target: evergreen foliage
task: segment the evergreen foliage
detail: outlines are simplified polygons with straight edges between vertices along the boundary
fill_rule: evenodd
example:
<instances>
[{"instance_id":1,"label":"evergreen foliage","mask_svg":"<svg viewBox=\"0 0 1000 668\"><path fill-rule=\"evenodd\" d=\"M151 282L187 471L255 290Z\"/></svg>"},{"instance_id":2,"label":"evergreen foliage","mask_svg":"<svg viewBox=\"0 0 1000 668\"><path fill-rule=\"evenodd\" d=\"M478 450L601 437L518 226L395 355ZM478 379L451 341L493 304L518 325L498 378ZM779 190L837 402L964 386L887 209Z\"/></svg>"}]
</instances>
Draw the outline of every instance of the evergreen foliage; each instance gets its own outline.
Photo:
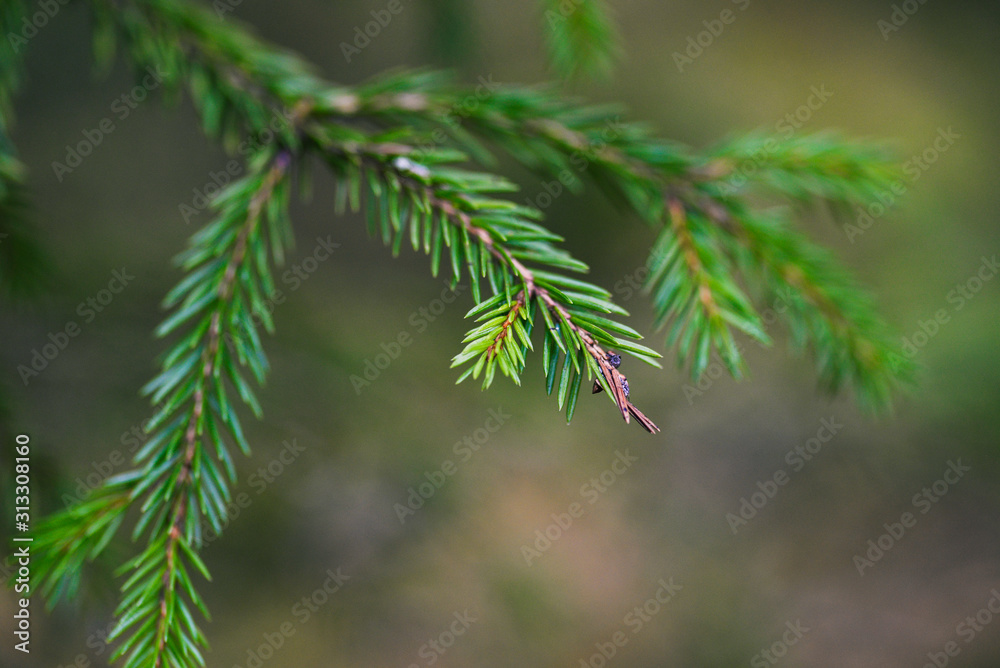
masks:
<instances>
[{"instance_id":1,"label":"evergreen foliage","mask_svg":"<svg viewBox=\"0 0 1000 668\"><path fill-rule=\"evenodd\" d=\"M460 382L470 377L488 388L498 371L518 384L539 341L546 388L571 420L583 382L596 381L626 420L638 416L612 351L620 351L657 367L660 354L642 344L608 291L584 279L588 267L559 247L560 238L541 225L542 213L504 198L518 186L487 170L496 163L487 142L544 175L561 179L577 192L590 181L659 234L647 260L649 293L667 344L698 379L716 353L736 377L744 371L739 336L770 343L759 307L781 297L789 306L782 314L794 345L812 353L824 385L834 392L850 386L866 408L883 408L913 372L865 295L830 256L793 227L808 205L827 203L836 211L867 200L894 177L887 153L824 134L784 140L750 133L701 152L655 137L645 125L622 120L622 110L569 100L552 87L465 87L434 71L395 71L355 87L327 83L301 58L261 41L231 18L222 21L210 7L185 0L87 0L94 17L94 52L105 69L120 56L140 75L154 67L168 101L190 97L205 132L231 151L250 147L246 174L214 199L214 219L196 233L176 261L184 277L162 302L169 314L155 333L170 340L157 375L142 389L156 409L133 470L112 478L80 504L48 518L36 533L43 592L50 604L77 591L83 566L103 553L133 508L138 554L124 566L113 656L131 667L203 665L206 640L196 616L209 617L198 588L210 575L198 555L206 528L220 532L236 474L230 449L250 450L241 426L239 402L261 416L253 385L264 383L269 368L259 330L274 331L266 301L294 238L288 212L293 174L307 184L310 155L319 157L337 179L337 212L362 211L370 232L398 254L405 245L429 256L432 274L468 282L475 303L467 315L473 324L453 362ZM39 271L38 247L22 222L24 172L8 139L21 50L4 45L0 70L0 286L13 292ZM602 0L544 1L554 66L565 74L606 71L616 52L615 30ZM0 13L4 35L21 23L24 3L7 2Z\"/></svg>"}]
</instances>

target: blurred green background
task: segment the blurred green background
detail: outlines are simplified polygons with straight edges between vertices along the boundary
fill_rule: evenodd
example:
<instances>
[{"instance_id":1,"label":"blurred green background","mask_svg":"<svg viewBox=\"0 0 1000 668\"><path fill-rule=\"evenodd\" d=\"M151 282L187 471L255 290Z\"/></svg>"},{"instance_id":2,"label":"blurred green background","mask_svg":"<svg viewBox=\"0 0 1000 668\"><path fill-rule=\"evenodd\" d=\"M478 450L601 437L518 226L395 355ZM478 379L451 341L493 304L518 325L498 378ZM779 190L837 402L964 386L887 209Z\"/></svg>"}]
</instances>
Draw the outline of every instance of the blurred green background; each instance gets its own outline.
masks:
<instances>
[{"instance_id":1,"label":"blurred green background","mask_svg":"<svg viewBox=\"0 0 1000 668\"><path fill-rule=\"evenodd\" d=\"M613 2L627 55L611 81L573 86L590 100L622 102L667 137L697 146L753 128L776 130L822 86L830 98L796 120L800 134L834 127L853 137L890 138L902 163L932 147L941 130L958 134L859 237L818 210L808 229L869 286L886 318L915 346L922 381L890 417L864 417L849 398L820 395L810 361L790 355L777 326L772 350L748 344L750 379L710 378L696 394L671 358L663 372L628 364L634 400L664 431L655 437L622 422L605 398L582 397L570 427L545 392L540 368L521 389L503 380L484 393L447 368L467 327L468 292L446 305L425 257L405 252L397 260L354 219L333 216L331 179L319 176L312 201L294 207L298 252L289 262L313 269L306 280L283 282L285 301L276 306L277 333L267 344L273 370L262 396L265 420L244 419L254 456L238 461L244 503L225 534L204 551L215 581L202 587L211 610L209 666L811 666L1000 666L1000 573L996 266L1000 237L996 224L998 11L996 3L902 2L916 12L895 32L879 31L894 11L890 2ZM166 109L155 97L138 105L77 168L58 181L51 166L134 85L123 67L104 78L93 76L85 8L71 3L33 38L13 136L30 171L33 215L53 264L48 291L35 301L0 307L3 437L28 432L48 507L132 449L130 433L151 411L137 391L155 372L160 299L181 276L169 261L209 214L186 221L179 211L225 167L227 157L200 133L189 105ZM244 2L227 14L314 61L334 81L354 84L393 66L453 67L464 81L535 82L549 78L536 2L412 2L349 64L340 49L384 2ZM649 333L652 309L627 283L641 269L654 232L592 194L555 200L546 222L631 313L630 325ZM0 665L102 665L109 655L103 640L118 586L100 565L88 574L89 597L45 616L36 602L33 653L27 658L11 650L12 593L0 594ZM15 370L71 320L83 331L26 387ZM737 17L681 72L673 58L728 7ZM122 267L136 278L89 322L77 306L99 293ZM360 393L350 381L403 332L413 339ZM401 522L397 510L422 483L443 480L431 497ZM545 190L539 178L506 164L527 198ZM320 238L341 244L328 260L304 265ZM747 522L734 525L743 499L761 506ZM943 483L950 462L970 470ZM540 550L529 566L524 546ZM535 531L557 538L547 547ZM662 351L661 335L645 341Z\"/></svg>"}]
</instances>

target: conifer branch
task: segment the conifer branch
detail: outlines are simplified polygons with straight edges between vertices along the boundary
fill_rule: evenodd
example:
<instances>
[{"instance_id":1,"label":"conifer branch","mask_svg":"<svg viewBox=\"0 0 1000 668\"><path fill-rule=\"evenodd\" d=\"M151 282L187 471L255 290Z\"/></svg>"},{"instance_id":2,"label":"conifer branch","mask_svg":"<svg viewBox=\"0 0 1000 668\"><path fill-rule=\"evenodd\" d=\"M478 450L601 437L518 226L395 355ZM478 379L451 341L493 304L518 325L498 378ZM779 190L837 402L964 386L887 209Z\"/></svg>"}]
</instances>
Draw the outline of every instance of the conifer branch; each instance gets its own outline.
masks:
<instances>
[{"instance_id":1,"label":"conifer branch","mask_svg":"<svg viewBox=\"0 0 1000 668\"><path fill-rule=\"evenodd\" d=\"M669 199L667 207L670 226L664 228L653 250L647 282L657 309L657 327L670 323L667 345L677 345L680 364L690 358L693 378L699 378L709 364L713 345L719 351L728 369L736 377L741 376L743 361L729 326L734 327L763 343L770 343L758 315L740 288L732 279L734 268L726 255L719 253L718 231L713 225L707 225L703 214L697 210L687 211L686 205L677 198Z\"/></svg>"},{"instance_id":2,"label":"conifer branch","mask_svg":"<svg viewBox=\"0 0 1000 668\"><path fill-rule=\"evenodd\" d=\"M610 14L610 9L603 0L543 0L543 17L547 32L550 59L555 70L563 76L570 77L576 74L589 75L606 75L611 71L620 54L620 38Z\"/></svg>"},{"instance_id":3,"label":"conifer branch","mask_svg":"<svg viewBox=\"0 0 1000 668\"><path fill-rule=\"evenodd\" d=\"M34 545L37 569L40 574L40 591L50 609L63 597L72 598L77 594L84 565L98 557L117 532L129 507L131 486L139 476L134 473L130 477L109 479L91 493L87 499L60 512L47 517L36 527Z\"/></svg>"},{"instance_id":4,"label":"conifer branch","mask_svg":"<svg viewBox=\"0 0 1000 668\"><path fill-rule=\"evenodd\" d=\"M285 149L256 155L249 175L231 185L216 201L220 216L197 234L179 260L189 273L163 302L175 310L157 330L161 337L188 328L163 358L163 371L143 388L158 408L148 427L149 439L134 458L141 467L106 481L85 503L53 516L38 531L41 546L49 546L40 568L50 602L75 590L81 564L98 556L118 529L128 507L141 504L141 514L132 538L148 534L147 546L120 571L129 574L116 615L118 622L109 639L122 641L112 657L125 657L127 667L205 665L199 648L207 643L191 614L191 605L208 618L209 614L191 579L195 570L208 580L210 575L198 555L204 524L221 533L235 471L223 434L227 434L246 453L250 452L226 386L231 386L259 417L260 406L237 366L247 366L259 382L263 382L267 364L257 332L256 318L271 330L263 302L274 290L267 255L280 257L290 240L285 210L292 157Z\"/></svg>"},{"instance_id":5,"label":"conifer branch","mask_svg":"<svg viewBox=\"0 0 1000 668\"><path fill-rule=\"evenodd\" d=\"M819 367L820 380L827 390L836 391L846 384L854 386L861 405L871 410L890 405L895 388L914 382L915 367L911 360L898 352L886 325L874 315L874 307L845 272L837 266L828 253L791 232L788 223L773 212L771 216L743 216L739 232L742 238L741 258L737 260L746 275L752 277L767 302L776 305L790 329L793 345L799 349L811 348Z\"/></svg>"},{"instance_id":6,"label":"conifer branch","mask_svg":"<svg viewBox=\"0 0 1000 668\"><path fill-rule=\"evenodd\" d=\"M812 349L823 383L834 389L851 382L867 406L887 404L895 386L911 375L864 295L833 261L775 214L760 211L759 200L821 201L842 207L870 197L892 174L886 160L872 150L818 134L785 142L753 134L701 152L656 137L643 125L622 121L618 108L585 106L545 88L501 87L482 79L479 90L455 86L439 72L398 72L352 88L326 82L302 59L264 43L231 19L223 21L206 7L182 0L89 0L95 16L94 49L100 63L110 64L119 46L134 69L156 68L168 99L187 89L206 133L248 157L249 172L214 199L216 215L177 258L186 275L163 301L170 313L156 334L176 338L163 357L160 372L142 389L156 408L134 470L110 479L83 503L49 518L38 533L43 590L50 603L76 590L81 566L101 555L131 507L140 508L132 536L146 544L120 571L128 574L116 614L114 659L125 657L126 667L203 665L207 641L194 619L192 607L209 618L192 576L210 577L198 554L205 525L220 533L235 471L228 443L250 451L230 395L234 392L259 418L261 410L244 370L263 385L268 367L258 328L274 331L266 300L274 290L272 267L281 264L293 238L287 214L291 172L303 173L308 155L320 156L337 179L337 212L363 212L369 231L398 254L406 243L429 256L434 277L449 265L451 284L468 279L475 304L466 316L475 322L451 364L489 388L498 371L520 385L536 322L540 323L544 382L571 420L585 378L606 391L627 423L633 417L652 434L659 428L633 405L616 349L657 367L658 353L636 342L643 336L614 318L627 315L606 290L578 277L589 268L557 245L562 239L541 225L541 212L505 198L517 185L495 174L468 169L469 156L488 166L496 160L482 140L491 141L533 169L578 190L590 180L659 232L647 264L656 321L697 378L717 350L734 376L743 369L736 333L769 342L754 301L783 298L794 344ZM604 2L585 0L553 27L554 58L562 69L602 67L614 49ZM7 224L6 205L23 179L7 139L8 113L0 134L0 220ZM16 82L16 62L0 62L0 108ZM19 16L24 3L7 3L0 22Z\"/></svg>"},{"instance_id":7,"label":"conifer branch","mask_svg":"<svg viewBox=\"0 0 1000 668\"><path fill-rule=\"evenodd\" d=\"M840 205L868 202L900 175L899 168L890 161L886 149L877 143L848 143L831 133L819 133L781 139L758 132L734 138L722 143L709 152L708 161L702 171L706 185L713 186L722 197L730 198L755 192L786 197L799 202L806 202L816 199Z\"/></svg>"},{"instance_id":8,"label":"conifer branch","mask_svg":"<svg viewBox=\"0 0 1000 668\"><path fill-rule=\"evenodd\" d=\"M765 257L744 246L760 238L739 229L755 207L757 196L826 202L842 212L853 204L866 202L890 184L897 171L879 146L846 143L827 133L783 140L756 133L724 143L701 156L676 144L651 137L645 127L621 121L617 108L579 106L542 89L502 89L469 108L458 103L473 93L451 88L446 79L425 74L409 78L399 73L362 90L341 112L396 123L421 121L448 133L457 142L479 158L484 150L465 128L492 139L527 165L578 189L583 171L603 189L661 231L648 260L647 289L651 290L658 326L667 326L667 345L676 346L680 364L690 361L692 375L698 379L716 350L735 377L740 375L744 366L734 329L766 345L770 341L757 309L746 296L733 271L739 267L743 281L752 281L754 268L736 264L734 258L748 250L758 263ZM833 392L852 384L865 408L877 409L889 406L894 389L909 382L913 368L886 335L887 328L875 314L869 297L851 281L838 281L839 309L829 304L813 312L813 326L803 329L783 313L797 345L813 349L824 385ZM803 273L791 283L800 286L822 285L822 279L799 266ZM831 344L826 333L843 330L848 317L853 337ZM786 228L784 235L797 248L812 247L803 235ZM827 256L821 264L835 274L844 275ZM832 356L829 346L851 343ZM461 107L461 125L455 125L455 109Z\"/></svg>"},{"instance_id":9,"label":"conifer branch","mask_svg":"<svg viewBox=\"0 0 1000 668\"><path fill-rule=\"evenodd\" d=\"M164 474L171 481L169 494L172 498L166 532L153 526L150 531L155 540L134 566L138 572L148 569L161 572L159 602L150 612L156 611L155 634L124 644L116 653L116 657L131 652L127 665L145 665L150 659L157 668L169 660L172 666L193 660L205 665L192 640L205 645L205 639L193 622L176 588L181 584L193 603L208 617L207 610L190 583L184 560L194 566L209 580L208 571L193 550L200 544L200 522L187 522L199 510L211 514L217 527L226 510L219 501L230 497L224 479L218 478L218 497L206 503L204 492L198 489L195 477L213 465L203 455L201 440L209 410L208 403L213 392L217 401L224 400L224 391L219 383L226 361L223 346L223 319L231 315L236 297L238 272L245 272L252 238L260 223L263 209L290 167L291 156L283 152L278 154L250 197L243 222L236 233L221 279L215 286L215 303L209 312L207 331L204 335L200 359L200 377L195 383L178 467ZM126 616L114 631L112 638L118 637L133 623L144 622L143 617L130 612L136 606L126 582L125 597L116 614L131 613L134 621ZM256 404L245 384L237 384L247 403ZM176 617L185 618L186 628L179 629L171 621ZM162 390L170 381L154 382L153 386ZM228 370L231 378L239 374L230 366ZM200 481L203 487L211 486L207 478ZM165 535L165 546L156 537ZM143 636L140 630L132 639Z\"/></svg>"},{"instance_id":10,"label":"conifer branch","mask_svg":"<svg viewBox=\"0 0 1000 668\"><path fill-rule=\"evenodd\" d=\"M610 301L610 294L597 286L561 275L561 271L585 272L588 267L550 244L560 238L530 220L541 215L535 210L483 195L491 190L509 190L513 185L498 177L436 166L433 162L455 158L453 152L421 152L428 164L414 162L405 156L416 152L403 144L350 144L323 146L341 177L338 201L360 211L363 184L370 232L379 235L397 253L407 237L416 251L422 238L424 252L432 256L432 274L437 275L444 247L448 247L454 285L461 279L464 266L477 306L467 315L487 322L471 330L465 339L466 347L453 361L454 367L479 358L458 380L483 375L484 389L492 383L496 368L519 384L537 304L549 327L546 336L553 338L566 357L564 376L560 384L559 405L567 407L567 418L571 420L585 368L588 380L605 362L607 352L599 342L617 347L657 367L658 352L620 337L642 339L639 333L603 316L609 313L628 314ZM481 296L481 279L486 277L494 296L484 301ZM546 364L550 392L555 372ZM627 423L628 407L618 403ZM530 269L525 262L543 266ZM516 336L509 336L508 326Z\"/></svg>"}]
</instances>

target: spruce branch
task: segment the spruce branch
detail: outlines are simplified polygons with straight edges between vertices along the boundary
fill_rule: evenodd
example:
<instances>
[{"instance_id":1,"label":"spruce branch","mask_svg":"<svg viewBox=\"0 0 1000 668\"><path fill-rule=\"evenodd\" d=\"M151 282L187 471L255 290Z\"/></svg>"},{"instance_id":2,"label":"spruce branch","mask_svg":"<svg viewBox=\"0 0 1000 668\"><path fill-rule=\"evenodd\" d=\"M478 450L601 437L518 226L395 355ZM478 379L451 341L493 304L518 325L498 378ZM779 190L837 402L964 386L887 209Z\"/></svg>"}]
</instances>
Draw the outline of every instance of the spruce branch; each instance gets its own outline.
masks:
<instances>
[{"instance_id":1,"label":"spruce branch","mask_svg":"<svg viewBox=\"0 0 1000 668\"><path fill-rule=\"evenodd\" d=\"M263 133L275 132L281 145L294 146L297 138L291 123L274 123L275 119L288 121L290 111L303 99L319 97L324 84L313 75L311 66L294 55L268 47L249 32L231 22L221 20L210 8L193 3L168 0L135 0L120 2L109 0L90 0L98 23L95 33L95 51L98 58L112 60L120 45L136 72L153 67L161 78L166 97L175 100L183 88L187 88L207 136L220 138L227 150L245 155L259 148L253 140Z\"/></svg>"},{"instance_id":2,"label":"spruce branch","mask_svg":"<svg viewBox=\"0 0 1000 668\"><path fill-rule=\"evenodd\" d=\"M119 621L109 639L124 638L127 630L134 628L112 657L127 656L126 667L205 664L198 646L207 642L192 618L191 604L208 619L208 612L191 579L193 569L211 579L197 552L202 542L202 521L206 521L216 532L221 532L235 472L222 433L227 433L247 455L250 449L227 393L227 380L258 417L262 410L238 366L247 366L262 384L266 370L266 357L260 346L254 317L267 313L263 303L274 288L267 255L280 259L289 237L284 209L291 155L285 150L257 156L256 170L218 197L219 218L196 235L192 247L178 258L189 274L165 299L165 305L176 309L157 331L166 336L188 322L190 331L166 354L162 372L143 389L155 402L166 402L153 419L151 440L135 458L145 465L141 481L132 492L131 500L145 499L133 537L149 532L148 547L121 570L132 574L122 587L123 597L116 612Z\"/></svg>"},{"instance_id":3,"label":"spruce branch","mask_svg":"<svg viewBox=\"0 0 1000 668\"><path fill-rule=\"evenodd\" d=\"M834 262L829 253L792 232L788 223L777 211L768 216L743 215L739 229L741 237L738 262L745 274L752 277L765 302L783 305L778 311L789 328L794 346L799 349L811 348L817 362L821 383L832 393L849 384L854 387L861 405L872 410L890 405L895 387L914 382L915 366L909 358L900 354L886 326L876 315L872 302L863 298L854 281Z\"/></svg>"},{"instance_id":4,"label":"spruce branch","mask_svg":"<svg viewBox=\"0 0 1000 668\"><path fill-rule=\"evenodd\" d=\"M468 168L469 156L486 165L495 163L488 141L534 169L579 190L590 180L659 232L648 262L648 281L658 325L697 378L715 349L735 376L743 372L738 334L769 342L756 302L781 296L790 303L784 315L796 346L813 350L823 382L835 390L850 382L867 405L883 405L910 373L864 294L831 259L760 201L827 202L840 207L864 200L892 173L880 153L821 134L782 142L753 134L701 152L656 137L645 125L622 121L618 108L585 106L550 89L481 85L485 91L456 86L438 72L397 72L354 87L326 83L304 60L261 41L234 21L223 21L206 7L181 0L89 0L95 15L94 48L98 62L109 64L119 48L136 71L156 67L168 99L187 91L207 134L249 157L249 173L214 198L216 217L196 233L177 259L185 275L163 300L170 313L156 334L175 339L162 358L160 371L143 389L156 409L134 469L108 481L82 504L49 518L40 531L42 583L50 603L75 591L81 566L98 557L116 534L129 507L140 508L132 536L146 544L120 572L128 575L116 613L115 655L130 667L204 665L205 637L194 620L194 610L209 618L193 577L210 575L198 555L205 525L220 533L235 474L229 443L250 452L232 397L234 393L259 417L261 410L245 371L263 385L269 367L258 330L274 331L266 299L274 290L272 267L281 264L293 238L287 215L291 172L303 172L308 155L320 156L336 178L337 212L363 212L369 232L399 254L405 244L429 256L433 276L446 271L453 286L467 278L475 303L466 316L474 322L452 364L488 388L499 372L519 384L540 325L545 388L571 420L585 379L606 391L627 424L633 416L650 433L659 429L634 406L617 350L658 367L659 354L639 343L643 336L616 318L628 316L606 290L581 278L588 266L558 246L562 239L540 224L541 212L504 198L518 187L501 176ZM604 2L576 2L552 40L560 67L600 65L611 51ZM0 182L10 193L22 179L3 133ZM16 70L0 66L1 103Z\"/></svg>"},{"instance_id":5,"label":"spruce branch","mask_svg":"<svg viewBox=\"0 0 1000 668\"><path fill-rule=\"evenodd\" d=\"M878 143L845 142L832 133L825 132L779 139L757 131L722 142L708 153L708 161L703 170L708 184L716 189L717 195L729 198L746 194L760 194L783 197L799 202L818 200L843 205L868 202L900 176L899 168L890 161L888 150Z\"/></svg>"},{"instance_id":6,"label":"spruce branch","mask_svg":"<svg viewBox=\"0 0 1000 668\"><path fill-rule=\"evenodd\" d=\"M739 286L732 279L734 266L720 250L717 230L698 209L689 211L681 199L673 198L667 204L669 224L660 234L648 264L650 272L646 285L651 289L658 326L668 325L667 344L677 346L679 363L691 359L691 371L694 378L699 378L709 364L713 347L718 350L726 366L735 377L741 376L743 363L736 341L730 328L735 328L765 344L770 342L759 316Z\"/></svg>"},{"instance_id":7,"label":"spruce branch","mask_svg":"<svg viewBox=\"0 0 1000 668\"><path fill-rule=\"evenodd\" d=\"M556 71L567 78L576 75L608 75L620 55L620 39L614 22L610 15L610 9L603 0L542 0L544 22L546 26L550 59Z\"/></svg>"},{"instance_id":8,"label":"spruce branch","mask_svg":"<svg viewBox=\"0 0 1000 668\"><path fill-rule=\"evenodd\" d=\"M191 64L191 78L230 83L231 101L207 85L191 88L209 133L218 130L223 136L238 137L241 129L257 128L274 108L264 98L290 105L310 99L313 115L320 119L381 119L387 127L409 124L443 130L450 140L481 160L491 160L489 153L469 130L497 142L527 164L579 187L581 170L652 225L677 230L677 216L668 215L667 202L679 198L695 225L700 217L719 224L733 194L743 198L762 185L790 198L819 198L836 203L857 201L886 181L889 171L884 160L870 149L862 150L828 136L800 137L789 143L754 135L707 152L704 157L678 145L652 137L644 126L619 121L617 109L585 107L543 89L504 88L469 106L461 104L474 92L457 88L435 73L397 73L353 89L324 83L299 59L271 48L239 29L190 4L165 0L144 0L133 4L161 38L155 43L176 49L165 61ZM716 318L700 318L691 330L714 346L736 375L743 364L733 344L733 329L762 340L754 313L747 311L738 282L717 280L716 290L732 296L737 308L720 308ZM661 325L676 320L676 304L654 302ZM718 250L705 245L703 264L722 267L728 263ZM145 45L134 49L137 60L158 51ZM740 171L750 158L764 162L764 168ZM691 361L695 375L705 368L703 353ZM649 260L652 275L659 274L658 257L654 251ZM680 331L668 329L667 342L677 342ZM421 146L438 148L439 139ZM237 102L244 97L254 98L255 103ZM858 291L859 303L867 299Z\"/></svg>"},{"instance_id":9,"label":"spruce branch","mask_svg":"<svg viewBox=\"0 0 1000 668\"><path fill-rule=\"evenodd\" d=\"M195 236L193 247L180 258L189 275L164 300L176 312L156 331L161 337L199 316L202 320L164 357L163 372L143 389L163 406L150 424L151 439L136 458L146 466L129 499L146 498L133 536L149 533L149 546L126 567L134 572L125 584L114 637L123 640L114 657L127 656L126 666L202 660L197 647L205 640L191 619L189 603L207 614L190 580L190 570L205 572L195 552L200 542L199 511L218 531L218 504L228 497L228 487L198 439L207 431L231 479L233 467L219 433L226 429L245 451L246 444L218 377L227 348L218 345L227 304L231 301L236 267L245 264L247 236L254 228L271 179L249 183L240 181L216 199L222 215ZM496 190L510 190L512 185L497 177L445 168L430 171L426 165L405 161L412 148L375 140L359 143L357 133L313 122L320 105L304 97L291 100L299 111L292 140L282 137L285 152L298 148L298 138L324 153L347 178L354 205L364 176L369 211L381 205L380 216L368 216L373 229L377 220L386 241L395 229L394 253L400 248L404 221L410 221L411 239L419 239L419 219L400 215L400 210L438 214L436 227L423 232L424 247L433 244L433 269L436 273L443 245L449 248L454 282L460 280L462 262L467 262L476 300L480 299L477 272L488 280L493 291L509 294L517 278L554 308L550 290L536 285L524 261L579 271L587 268L547 242L559 238L530 221L538 214L482 194ZM229 39L210 44L192 26L192 13L154 13L164 5L154 2L133 6L122 29L135 64L163 68L169 84L210 75L214 82L236 82L227 95L215 96L202 86L189 85L207 132L225 136L253 132L281 89L267 83L245 85L260 68L258 59L235 60ZM238 330L251 336L233 338L235 352L262 382L266 361L247 313L267 314L254 303L252 308L243 307ZM265 194L251 197L247 226L236 232L231 202L244 202L248 188ZM566 338L575 349L583 339L600 359L604 358L586 329L572 322ZM246 403L258 411L252 392L230 364L228 375ZM571 356L575 372L569 417L578 392L582 362ZM252 279L246 287L253 301L268 292L267 284L256 290ZM146 31L162 31L152 46L136 40ZM409 192L413 209L402 209L397 193ZM634 344L628 347L651 360L657 353ZM204 417L214 389L216 416ZM570 385L565 374L559 398L562 405ZM454 151L435 156L443 163L456 160ZM278 260L281 234L271 240ZM181 617L189 622L182 628L168 622ZM321 100L337 99L335 92L319 95ZM603 300L611 297L590 286ZM511 363L503 371L517 374ZM263 284L269 279L259 265ZM555 312L567 321L566 311Z\"/></svg>"},{"instance_id":10,"label":"spruce branch","mask_svg":"<svg viewBox=\"0 0 1000 668\"><path fill-rule=\"evenodd\" d=\"M40 574L40 590L50 610L62 597L72 598L76 595L85 564L97 558L117 532L129 507L132 484L138 477L138 471L125 476L120 476L107 480L90 494L86 500L45 518L35 529L34 545L37 570Z\"/></svg>"},{"instance_id":11,"label":"spruce branch","mask_svg":"<svg viewBox=\"0 0 1000 668\"><path fill-rule=\"evenodd\" d=\"M584 172L607 193L661 231L646 264L650 271L645 285L651 293L659 327L667 327L667 345L676 346L680 365L689 362L695 379L705 371L714 349L734 376L740 376L745 365L734 334L740 332L764 344L769 343L757 306L746 296L742 282L749 285L764 256L746 246L761 238L740 229L746 216L764 216L761 201L826 202L840 213L886 189L897 173L885 150L876 145L844 142L828 132L782 140L758 132L723 143L702 153L653 137L645 126L621 121L620 110L613 107L587 107L559 98L547 89L502 88L471 107L460 104L473 93L452 87L446 78L423 73L410 79L398 72L364 89L340 111L350 117L366 117L386 123L420 123L437 129L477 157L485 150L470 132L492 140L528 166L579 190ZM866 409L887 408L895 389L910 382L912 371L871 305L872 301L853 281L837 279L837 309L829 303L813 312L813 327L802 328L789 321L795 345L812 349L824 386L835 392L850 384ZM784 236L796 249L814 248L804 235L786 227ZM827 254L821 262L830 275L846 276ZM818 287L806 270L794 283ZM750 251L751 265L739 264L735 258ZM846 330L853 335L832 340L827 334ZM820 293L813 288L810 303L818 303ZM834 355L829 346L847 344Z\"/></svg>"},{"instance_id":12,"label":"spruce branch","mask_svg":"<svg viewBox=\"0 0 1000 668\"><path fill-rule=\"evenodd\" d=\"M163 304L174 311L156 331L162 337L186 330L164 356L161 373L143 388L157 409L147 428L150 437L134 458L141 467L106 481L83 504L54 515L38 530L40 544L49 548L40 569L50 604L62 594L74 592L82 564L99 556L119 527L128 507L140 505L140 516L133 530L133 539L148 536L145 548L119 572L129 573L116 614L118 622L109 639L122 641L112 658L126 657L126 667L205 665L200 648L208 643L192 617L192 606L208 618L208 612L192 580L195 570L208 580L210 575L198 556L204 524L221 533L236 474L226 440L231 439L247 454L250 449L229 396L231 387L259 417L260 405L239 367L248 367L259 384L264 381L267 365L255 318L272 330L264 303L274 289L268 257L279 262L290 240L286 211L292 156L284 149L255 155L249 174L217 197L218 217L194 236L190 247L177 258L188 274L166 297Z\"/></svg>"},{"instance_id":13,"label":"spruce branch","mask_svg":"<svg viewBox=\"0 0 1000 668\"><path fill-rule=\"evenodd\" d=\"M432 257L432 274L436 276L447 247L453 286L467 274L477 306L467 315L486 322L470 331L465 338L466 348L453 359L453 367L477 360L458 379L483 376L484 389L492 383L496 369L519 385L527 351L532 349L530 336L536 310L540 310L548 326L548 334L565 356L563 379L560 383L559 407L566 407L568 420L572 418L580 385L605 363L607 352L600 344L613 345L656 367L659 353L625 338L641 339L639 332L606 318L605 314L628 315L611 301L610 293L588 282L566 276L562 272L586 272L587 266L551 244L561 239L533 221L541 216L536 210L488 196L492 191L510 191L514 185L496 176L441 165L460 156L448 151L420 152L425 163L417 163L406 156L417 153L412 147L397 143L334 143L317 138L339 177L338 202L359 212L363 193L369 230L398 253L406 239ZM485 278L493 295L483 301L481 282ZM625 421L629 422L628 402L617 402ZM550 392L555 372L545 364Z\"/></svg>"}]
</instances>

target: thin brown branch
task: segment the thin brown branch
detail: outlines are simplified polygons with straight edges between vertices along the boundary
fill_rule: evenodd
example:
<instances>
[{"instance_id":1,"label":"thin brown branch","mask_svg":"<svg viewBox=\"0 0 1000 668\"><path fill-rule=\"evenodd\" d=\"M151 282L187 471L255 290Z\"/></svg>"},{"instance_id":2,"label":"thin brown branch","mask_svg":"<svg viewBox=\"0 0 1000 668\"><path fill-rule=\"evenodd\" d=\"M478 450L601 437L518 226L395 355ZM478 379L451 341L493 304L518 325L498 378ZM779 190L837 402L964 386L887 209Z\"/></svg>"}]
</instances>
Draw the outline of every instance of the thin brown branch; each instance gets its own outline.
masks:
<instances>
[{"instance_id":1,"label":"thin brown branch","mask_svg":"<svg viewBox=\"0 0 1000 668\"><path fill-rule=\"evenodd\" d=\"M591 356L608 379L612 371L618 372L607 363L608 351L603 348L587 330L576 323L567 309L554 299L551 292L535 283L533 272L517 259L499 249L491 233L473 223L470 215L456 206L454 202L441 196L436 189L396 166L387 158L393 156L404 156L414 149L404 145L394 145L388 150L384 145L373 151L368 147L353 146L354 152L348 152L346 147L341 146L331 150L345 153L384 175L391 173L408 188L418 193L435 209L445 214L452 224L464 228L469 235L478 239L499 264L508 268L520 279L524 286L521 294L527 293L526 299L536 298L558 319L565 322L581 341L587 354ZM626 424L630 421L630 414L640 413L629 401L620 388L612 388L612 394ZM645 428L647 424L656 426L642 415Z\"/></svg>"},{"instance_id":2,"label":"thin brown branch","mask_svg":"<svg viewBox=\"0 0 1000 668\"><path fill-rule=\"evenodd\" d=\"M705 271L696 249L687 220L684 203L679 199L673 196L668 202L668 209L670 217L671 225L682 249L682 256L692 278L698 285L698 291L697 298L702 304L710 318L715 316L718 312L718 306L710 287L704 279Z\"/></svg>"},{"instance_id":3,"label":"thin brown branch","mask_svg":"<svg viewBox=\"0 0 1000 668\"><path fill-rule=\"evenodd\" d=\"M525 306L525 294L522 289L518 294L504 322L502 323L500 331L496 336L486 351L487 359L491 359L498 354L503 344L504 339L510 336L511 329L510 329L518 315L518 311Z\"/></svg>"}]
</instances>

